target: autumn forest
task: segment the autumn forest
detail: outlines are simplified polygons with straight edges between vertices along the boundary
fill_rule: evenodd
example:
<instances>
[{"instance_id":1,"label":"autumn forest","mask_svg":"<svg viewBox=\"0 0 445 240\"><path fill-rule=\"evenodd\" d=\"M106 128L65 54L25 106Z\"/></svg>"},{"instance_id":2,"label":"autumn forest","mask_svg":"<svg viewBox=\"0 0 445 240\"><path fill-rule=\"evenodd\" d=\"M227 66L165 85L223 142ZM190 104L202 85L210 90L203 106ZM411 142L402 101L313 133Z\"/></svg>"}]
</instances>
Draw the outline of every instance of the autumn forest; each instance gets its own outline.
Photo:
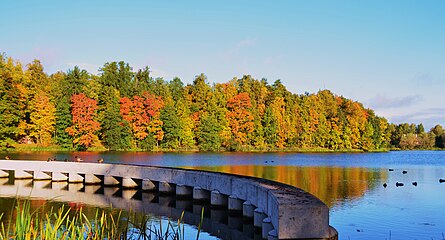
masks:
<instances>
[{"instance_id":1,"label":"autumn forest","mask_svg":"<svg viewBox=\"0 0 445 240\"><path fill-rule=\"evenodd\" d=\"M211 84L204 74L197 75L192 84L185 85L178 77L166 82L163 78L152 78L148 67L136 71L126 62L107 62L99 70L99 74L95 75L76 67L65 72L60 71L49 76L38 59L24 66L19 62L3 54L0 59L0 146L3 151L20 145L55 146L61 149L70 150L196 151L296 151L300 150L327 151L370 151L394 148L407 149L421 149L444 148L445 132L439 124L427 132L421 124L392 124L358 102L334 94L328 90L321 90L316 93L293 94L278 80L271 84L265 79L255 79L248 75L222 83Z\"/></svg>"}]
</instances>

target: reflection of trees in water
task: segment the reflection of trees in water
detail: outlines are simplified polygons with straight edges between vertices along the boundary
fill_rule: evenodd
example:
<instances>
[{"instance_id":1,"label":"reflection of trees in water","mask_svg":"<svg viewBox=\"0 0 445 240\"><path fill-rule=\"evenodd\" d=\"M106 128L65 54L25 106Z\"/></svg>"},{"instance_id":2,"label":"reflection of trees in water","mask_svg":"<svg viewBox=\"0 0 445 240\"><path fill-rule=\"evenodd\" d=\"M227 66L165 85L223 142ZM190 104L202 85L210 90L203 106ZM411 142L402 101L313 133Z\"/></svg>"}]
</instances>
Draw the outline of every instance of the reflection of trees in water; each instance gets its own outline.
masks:
<instances>
[{"instance_id":1,"label":"reflection of trees in water","mask_svg":"<svg viewBox=\"0 0 445 240\"><path fill-rule=\"evenodd\" d=\"M360 198L369 190L373 189L379 184L381 179L387 180L387 172L383 170L379 170L355 167L356 168L332 167L307 167L285 166L268 166L248 165L246 166L227 166L193 167L185 167L191 169L199 169L211 171L216 171L263 178L284 183L298 187L314 195L320 199L330 207L342 202Z\"/></svg>"}]
</instances>

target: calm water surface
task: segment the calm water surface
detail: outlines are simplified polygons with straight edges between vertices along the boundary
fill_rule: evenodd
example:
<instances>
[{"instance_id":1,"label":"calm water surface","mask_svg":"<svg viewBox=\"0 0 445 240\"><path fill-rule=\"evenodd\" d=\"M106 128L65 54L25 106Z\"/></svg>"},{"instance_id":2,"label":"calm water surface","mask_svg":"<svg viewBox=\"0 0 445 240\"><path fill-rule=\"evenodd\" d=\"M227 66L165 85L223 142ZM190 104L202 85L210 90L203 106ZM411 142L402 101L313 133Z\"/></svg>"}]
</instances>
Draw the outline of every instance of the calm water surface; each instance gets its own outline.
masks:
<instances>
[{"instance_id":1,"label":"calm water surface","mask_svg":"<svg viewBox=\"0 0 445 240\"><path fill-rule=\"evenodd\" d=\"M30 153L10 154L13 159L33 159L40 160L55 156L59 159L71 159L76 155L87 161L95 162L100 157L105 158L104 162L178 167L216 171L259 177L278 181L299 187L317 196L330 207L330 224L338 230L340 239L444 239L445 231L445 183L439 184L439 178L445 179L445 151L401 151L400 152L378 153L308 154L280 153L186 153L182 154L176 153L155 154L147 153ZM404 182L404 187L396 187L396 182ZM418 183L417 187L412 185L414 181ZM384 188L382 183L387 183L388 187ZM408 174L403 174L401 170L406 170ZM387 171L390 167L395 171Z\"/></svg>"}]
</instances>

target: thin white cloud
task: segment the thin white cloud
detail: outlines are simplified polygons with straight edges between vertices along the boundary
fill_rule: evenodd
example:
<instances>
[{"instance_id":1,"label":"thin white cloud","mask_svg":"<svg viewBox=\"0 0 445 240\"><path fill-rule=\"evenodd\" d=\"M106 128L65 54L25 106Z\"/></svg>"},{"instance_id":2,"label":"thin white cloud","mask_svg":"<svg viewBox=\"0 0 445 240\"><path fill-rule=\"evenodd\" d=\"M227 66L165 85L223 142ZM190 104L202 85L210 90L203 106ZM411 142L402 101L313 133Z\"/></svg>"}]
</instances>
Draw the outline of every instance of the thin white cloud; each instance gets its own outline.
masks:
<instances>
[{"instance_id":1,"label":"thin white cloud","mask_svg":"<svg viewBox=\"0 0 445 240\"><path fill-rule=\"evenodd\" d=\"M389 121L395 123L423 123L427 130L437 124L444 124L445 122L445 108L430 108L414 112L411 112L407 114L397 114L388 118Z\"/></svg>"},{"instance_id":2,"label":"thin white cloud","mask_svg":"<svg viewBox=\"0 0 445 240\"><path fill-rule=\"evenodd\" d=\"M367 101L370 107L376 109L384 109L399 108L412 106L417 104L423 101L423 97L420 95L411 95L400 97L389 97L385 95L377 95L377 96Z\"/></svg>"}]
</instances>

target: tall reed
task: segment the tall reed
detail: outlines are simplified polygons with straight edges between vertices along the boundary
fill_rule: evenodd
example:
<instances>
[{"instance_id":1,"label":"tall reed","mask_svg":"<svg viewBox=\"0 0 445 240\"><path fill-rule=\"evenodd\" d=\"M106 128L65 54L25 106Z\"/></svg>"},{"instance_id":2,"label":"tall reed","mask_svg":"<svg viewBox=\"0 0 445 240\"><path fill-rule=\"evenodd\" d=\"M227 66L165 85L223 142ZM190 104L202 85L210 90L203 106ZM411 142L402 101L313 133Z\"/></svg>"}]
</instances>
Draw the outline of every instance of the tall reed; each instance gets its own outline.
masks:
<instances>
[{"instance_id":1,"label":"tall reed","mask_svg":"<svg viewBox=\"0 0 445 240\"><path fill-rule=\"evenodd\" d=\"M10 218L6 226L3 220L4 213L0 213L0 240L12 239L27 240L49 240L58 239L69 240L86 239L90 240L101 239L131 239L184 240L184 232L183 213L178 221L176 227L169 219L165 229L162 228L162 221L159 221L159 228L146 216L138 217L134 213L124 217L122 211L117 212L113 209L96 211L94 216L90 220L81 208L74 211L69 208L67 209L63 206L56 210L53 208L47 211L41 207L35 210L31 210L31 202L26 200L22 202L18 201L15 204L15 211L12 211ZM15 213L15 222L13 219L13 212ZM199 230L197 238L199 238Z\"/></svg>"}]
</instances>

